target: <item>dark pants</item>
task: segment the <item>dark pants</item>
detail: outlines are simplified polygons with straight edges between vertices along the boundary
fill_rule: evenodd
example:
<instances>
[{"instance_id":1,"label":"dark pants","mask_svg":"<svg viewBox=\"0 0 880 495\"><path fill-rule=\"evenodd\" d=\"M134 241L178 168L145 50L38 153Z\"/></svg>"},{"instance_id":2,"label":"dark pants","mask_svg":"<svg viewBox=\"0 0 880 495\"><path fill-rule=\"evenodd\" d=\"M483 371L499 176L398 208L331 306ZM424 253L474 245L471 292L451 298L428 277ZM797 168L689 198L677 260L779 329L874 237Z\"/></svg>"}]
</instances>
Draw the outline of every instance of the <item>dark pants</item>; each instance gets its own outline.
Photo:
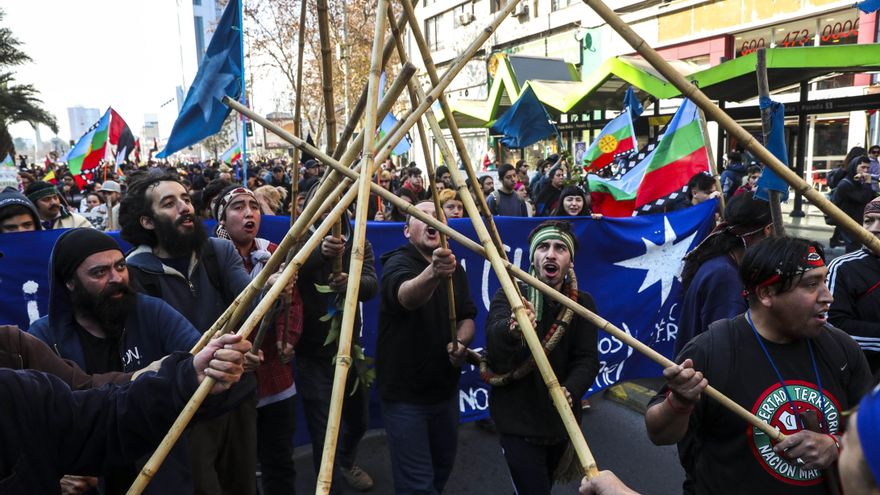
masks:
<instances>
[{"instance_id":1,"label":"dark pants","mask_svg":"<svg viewBox=\"0 0 880 495\"><path fill-rule=\"evenodd\" d=\"M195 423L190 429L188 445L196 495L216 495L220 494L239 495L256 495L256 400L248 399L232 411L216 418Z\"/></svg>"},{"instance_id":2,"label":"dark pants","mask_svg":"<svg viewBox=\"0 0 880 495\"><path fill-rule=\"evenodd\" d=\"M319 473L328 419L335 366L330 358L320 357L296 356L296 378L297 390L303 405L306 422L312 444L313 460L316 475ZM359 383L353 393L353 387L357 381L357 374L352 367L347 378L343 404L340 429L334 466L349 470L354 464L358 445L368 428L368 397L364 385ZM335 468L332 485L335 493L342 481Z\"/></svg>"},{"instance_id":3,"label":"dark pants","mask_svg":"<svg viewBox=\"0 0 880 495\"><path fill-rule=\"evenodd\" d=\"M553 482L553 474L567 446L565 441L555 444L547 445L529 442L523 437L502 434L500 438L502 448L510 473L515 493L522 495L550 495Z\"/></svg>"},{"instance_id":4,"label":"dark pants","mask_svg":"<svg viewBox=\"0 0 880 495\"><path fill-rule=\"evenodd\" d=\"M423 494L441 494L453 468L456 453L459 410L457 397L441 403L429 405L382 401L381 405L390 453L396 495Z\"/></svg>"},{"instance_id":5,"label":"dark pants","mask_svg":"<svg viewBox=\"0 0 880 495\"><path fill-rule=\"evenodd\" d=\"M265 405L257 409L257 449L261 472L261 480L264 493L268 495L285 494L295 494L295 471L293 437L295 430L295 395L284 400Z\"/></svg>"}]
</instances>

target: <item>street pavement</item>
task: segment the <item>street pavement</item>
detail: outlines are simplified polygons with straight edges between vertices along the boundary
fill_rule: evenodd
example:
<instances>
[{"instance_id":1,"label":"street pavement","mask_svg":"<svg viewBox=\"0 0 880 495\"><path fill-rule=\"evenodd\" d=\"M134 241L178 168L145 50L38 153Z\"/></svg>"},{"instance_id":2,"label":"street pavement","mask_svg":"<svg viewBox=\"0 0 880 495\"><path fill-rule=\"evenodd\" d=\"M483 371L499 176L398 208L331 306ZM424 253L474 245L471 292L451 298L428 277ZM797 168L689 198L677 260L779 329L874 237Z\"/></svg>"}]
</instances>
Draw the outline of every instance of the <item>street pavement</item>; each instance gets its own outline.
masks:
<instances>
[{"instance_id":1,"label":"street pavement","mask_svg":"<svg viewBox=\"0 0 880 495\"><path fill-rule=\"evenodd\" d=\"M668 494L679 493L683 475L674 446L657 447L651 444L646 435L642 414L627 407L607 399L599 395L591 399L592 408L584 416L581 423L586 439L600 469L611 469L634 489L644 494ZM505 495L514 493L496 435L485 431L473 423L460 425L455 469L444 493L451 495ZM358 456L358 464L371 474L376 482L375 488L367 493L375 495L390 495L394 493L387 443L382 430L372 430L362 442ZM297 493L314 493L315 482L310 445L296 449ZM553 495L571 495L577 493L578 481L554 487ZM341 493L348 494L359 493L345 486Z\"/></svg>"},{"instance_id":2,"label":"street pavement","mask_svg":"<svg viewBox=\"0 0 880 495\"><path fill-rule=\"evenodd\" d=\"M600 469L610 469L634 489L643 494L679 494L683 475L674 446L657 447L650 443L645 432L643 413L637 410L646 402L644 392L640 395L631 393L627 400L610 400L606 394L598 394L591 399L592 407L583 417L582 426L587 441ZM473 423L460 425L456 466L444 493L455 495L505 495L514 493L496 435L483 430ZM357 462L373 476L377 486L367 493L377 495L394 494L387 444L383 430L372 430L362 442ZM830 249L827 244L834 228L826 225L820 210L805 203L805 218L794 218L789 216L793 203L789 202L782 205L786 234L818 241L825 247L829 260L844 253L842 248ZM297 493L315 493L315 480L310 445L296 449ZM553 495L577 494L577 481L554 487ZM658 379L639 381L648 391L658 389L662 381ZM343 485L341 494L358 493Z\"/></svg>"}]
</instances>

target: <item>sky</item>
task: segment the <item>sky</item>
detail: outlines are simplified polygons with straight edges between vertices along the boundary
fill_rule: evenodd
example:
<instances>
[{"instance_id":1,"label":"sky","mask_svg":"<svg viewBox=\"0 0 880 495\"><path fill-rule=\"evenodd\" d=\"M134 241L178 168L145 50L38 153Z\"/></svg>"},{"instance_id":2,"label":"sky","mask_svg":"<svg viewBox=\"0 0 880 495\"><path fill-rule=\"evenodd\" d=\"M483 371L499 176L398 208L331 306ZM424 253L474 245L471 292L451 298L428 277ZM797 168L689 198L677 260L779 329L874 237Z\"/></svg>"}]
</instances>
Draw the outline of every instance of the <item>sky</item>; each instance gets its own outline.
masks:
<instances>
[{"instance_id":1,"label":"sky","mask_svg":"<svg viewBox=\"0 0 880 495\"><path fill-rule=\"evenodd\" d=\"M181 85L188 86L195 74L195 54L191 0L0 0L0 7L6 12L2 24L8 27L22 44L20 48L34 59L31 63L12 68L17 82L33 84L40 93L45 109L54 114L59 126L58 138L71 140L67 108L81 105L88 108L98 108L102 114L111 105L125 120L136 135L141 133L145 113L160 115L160 133L167 136L177 112L176 100L162 108L162 104L175 98L175 87ZM13 137L34 139L34 132L29 124L16 124L10 129ZM44 142L54 136L48 128L43 127L40 134Z\"/></svg>"}]
</instances>

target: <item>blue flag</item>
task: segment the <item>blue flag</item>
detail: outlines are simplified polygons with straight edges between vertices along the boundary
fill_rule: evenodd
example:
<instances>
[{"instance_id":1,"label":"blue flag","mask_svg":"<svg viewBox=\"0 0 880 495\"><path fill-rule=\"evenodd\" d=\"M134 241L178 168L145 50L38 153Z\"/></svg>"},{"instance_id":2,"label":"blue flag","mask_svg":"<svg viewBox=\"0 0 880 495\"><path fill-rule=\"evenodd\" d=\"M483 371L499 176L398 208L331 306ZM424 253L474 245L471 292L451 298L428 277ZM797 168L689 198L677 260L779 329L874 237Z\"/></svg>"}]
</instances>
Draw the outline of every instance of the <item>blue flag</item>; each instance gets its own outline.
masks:
<instances>
[{"instance_id":1,"label":"blue flag","mask_svg":"<svg viewBox=\"0 0 880 495\"><path fill-rule=\"evenodd\" d=\"M867 14L877 11L880 7L880 0L866 0L856 3L856 7L863 12Z\"/></svg>"},{"instance_id":2,"label":"blue flag","mask_svg":"<svg viewBox=\"0 0 880 495\"><path fill-rule=\"evenodd\" d=\"M558 133L556 129L550 122L550 116L535 94L531 87L527 87L516 102L499 118L491 128L492 132L505 135L500 142L509 148L523 148Z\"/></svg>"},{"instance_id":3,"label":"blue flag","mask_svg":"<svg viewBox=\"0 0 880 495\"><path fill-rule=\"evenodd\" d=\"M762 111L769 107L771 112L771 124L765 147L784 164L788 164L784 133L784 105L762 96L760 100L760 107ZM755 197L767 201L769 197L768 190L780 191L782 201L787 201L789 194L789 185L766 164L756 186Z\"/></svg>"},{"instance_id":4,"label":"blue flag","mask_svg":"<svg viewBox=\"0 0 880 495\"><path fill-rule=\"evenodd\" d=\"M164 158L174 153L218 132L231 109L221 102L222 98L227 95L237 99L240 94L242 73L241 61L242 57L240 23L238 1L229 1L213 35L213 36L173 127L171 134L164 150L157 154L157 158Z\"/></svg>"},{"instance_id":5,"label":"blue flag","mask_svg":"<svg viewBox=\"0 0 880 495\"><path fill-rule=\"evenodd\" d=\"M635 95L633 88L629 86L626 92L624 99L624 108L629 108L631 113L632 119L637 119L643 112L643 106Z\"/></svg>"},{"instance_id":6,"label":"blue flag","mask_svg":"<svg viewBox=\"0 0 880 495\"><path fill-rule=\"evenodd\" d=\"M398 120L390 111L379 124L377 131L380 140L390 132L398 122ZM404 154L411 148L412 141L408 133L392 148L392 155L397 156ZM380 75L379 84L379 89L378 93L380 103L384 93L386 78L384 70Z\"/></svg>"}]
</instances>

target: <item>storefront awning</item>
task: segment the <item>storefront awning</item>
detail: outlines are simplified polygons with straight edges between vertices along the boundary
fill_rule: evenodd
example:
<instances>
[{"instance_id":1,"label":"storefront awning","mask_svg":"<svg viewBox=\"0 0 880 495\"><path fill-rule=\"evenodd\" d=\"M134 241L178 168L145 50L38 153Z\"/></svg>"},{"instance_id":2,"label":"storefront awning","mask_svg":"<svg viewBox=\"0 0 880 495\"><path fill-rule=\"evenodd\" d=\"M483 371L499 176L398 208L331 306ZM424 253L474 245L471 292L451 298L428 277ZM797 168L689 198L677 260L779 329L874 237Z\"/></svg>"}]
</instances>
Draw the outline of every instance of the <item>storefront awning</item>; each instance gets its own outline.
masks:
<instances>
[{"instance_id":1,"label":"storefront awning","mask_svg":"<svg viewBox=\"0 0 880 495\"><path fill-rule=\"evenodd\" d=\"M530 86L551 115L585 113L594 110L620 110L626 88L632 84L639 100L679 98L680 92L641 58L624 56L606 60L598 69L583 80L545 80L537 78L525 80L525 84L520 84L508 63L500 63L487 100L455 100L450 103L459 127L487 127L511 105L526 86ZM772 91L824 76L842 73L859 73L880 71L880 44L786 48L772 48L767 50L768 79ZM757 84L754 72L757 55L752 53L703 70L697 70L695 65L680 61L671 62L674 67L701 88L710 98L727 101L740 101L757 97Z\"/></svg>"}]
</instances>

